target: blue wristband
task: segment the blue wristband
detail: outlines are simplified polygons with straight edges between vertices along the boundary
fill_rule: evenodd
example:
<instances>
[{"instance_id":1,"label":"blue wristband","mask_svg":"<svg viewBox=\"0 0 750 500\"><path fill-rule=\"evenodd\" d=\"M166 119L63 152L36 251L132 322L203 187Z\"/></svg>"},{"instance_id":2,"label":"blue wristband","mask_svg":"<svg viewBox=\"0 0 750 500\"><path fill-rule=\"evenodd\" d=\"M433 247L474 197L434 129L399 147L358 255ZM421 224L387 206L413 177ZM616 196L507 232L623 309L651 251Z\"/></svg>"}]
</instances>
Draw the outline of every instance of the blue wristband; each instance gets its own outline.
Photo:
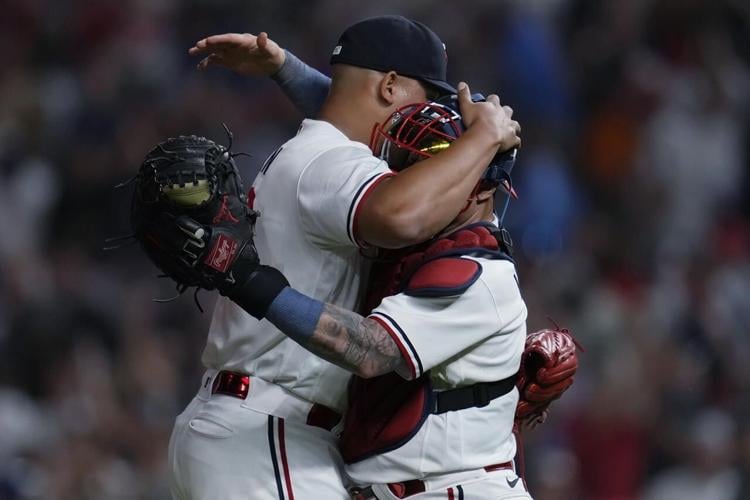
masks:
<instances>
[{"instance_id":1,"label":"blue wristband","mask_svg":"<svg viewBox=\"0 0 750 500\"><path fill-rule=\"evenodd\" d=\"M273 301L266 312L265 318L273 324L289 337L304 346L313 335L324 307L322 302L304 295L290 287L285 287Z\"/></svg>"}]
</instances>

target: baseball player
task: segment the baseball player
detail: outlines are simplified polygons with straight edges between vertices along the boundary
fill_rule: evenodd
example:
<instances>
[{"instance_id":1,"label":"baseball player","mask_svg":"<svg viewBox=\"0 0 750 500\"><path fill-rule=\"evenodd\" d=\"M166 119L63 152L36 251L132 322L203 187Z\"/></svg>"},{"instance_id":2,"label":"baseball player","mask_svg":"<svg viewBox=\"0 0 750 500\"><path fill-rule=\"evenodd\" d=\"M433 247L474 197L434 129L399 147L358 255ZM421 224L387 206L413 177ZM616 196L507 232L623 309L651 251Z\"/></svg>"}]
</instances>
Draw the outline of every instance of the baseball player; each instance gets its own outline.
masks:
<instances>
[{"instance_id":1,"label":"baseball player","mask_svg":"<svg viewBox=\"0 0 750 500\"><path fill-rule=\"evenodd\" d=\"M340 447L350 476L358 486L353 492L354 498L485 499L531 499L511 462L517 449L512 431L519 395L516 384L526 339L526 307L521 297L507 233L499 229L493 207L494 192L501 178L496 170L480 180L464 209L434 239L403 252L394 266L386 296L368 316L316 299L292 285L277 268L260 265L256 255L244 250L225 272L232 284L218 285L225 295L256 318L272 323L297 345L357 375L352 384ZM418 103L401 109L376 132L374 146L402 175L415 160L446 154L463 131L460 115L448 106ZM215 248L224 237L237 242L236 246L249 250L245 227L235 223L202 226L186 217L177 221L179 239L173 248L185 248L181 240L198 242L204 249ZM311 470L318 470L318 461L305 464Z\"/></svg>"},{"instance_id":2,"label":"baseball player","mask_svg":"<svg viewBox=\"0 0 750 500\"><path fill-rule=\"evenodd\" d=\"M465 83L458 91L467 131L444 153L396 175L366 147L372 128L405 103L424 101L429 94L454 91L445 81L446 61L444 47L437 36L425 26L401 17L386 16L357 23L344 32L332 54L333 76L330 90L316 120L304 119L296 136L279 148L265 163L253 185L248 201L259 214L255 241L260 259L282 271L294 288L314 299L350 310L357 309L363 264L359 251L368 245L394 249L425 240L440 232L466 204L473 187L497 151L518 147L519 126L493 95L484 103L472 103ZM227 297L218 299L202 360L207 369L195 398L177 419L170 443L169 460L173 497L183 499L348 499L336 439L330 432L344 408L347 371L311 354L269 321L256 319ZM215 246L219 252L210 259L219 269L235 248L224 239ZM274 282L255 284L271 294ZM218 219L232 220L231 214Z\"/></svg>"}]
</instances>

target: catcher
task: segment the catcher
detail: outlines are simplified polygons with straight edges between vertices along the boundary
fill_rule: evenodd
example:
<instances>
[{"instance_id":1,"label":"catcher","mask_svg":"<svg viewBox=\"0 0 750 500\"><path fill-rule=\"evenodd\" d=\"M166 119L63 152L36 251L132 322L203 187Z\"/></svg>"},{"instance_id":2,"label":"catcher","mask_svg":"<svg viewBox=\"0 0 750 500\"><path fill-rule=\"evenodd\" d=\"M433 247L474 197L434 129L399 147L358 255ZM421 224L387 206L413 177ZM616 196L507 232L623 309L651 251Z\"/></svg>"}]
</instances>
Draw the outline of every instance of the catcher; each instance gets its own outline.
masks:
<instances>
[{"instance_id":1,"label":"catcher","mask_svg":"<svg viewBox=\"0 0 750 500\"><path fill-rule=\"evenodd\" d=\"M314 299L290 287L281 271L259 263L251 235L255 215L245 204L233 181L218 183L228 188L213 197L195 193L183 193L194 200L203 200L211 210L180 209L174 202L175 193L165 192L172 210L156 209L136 228L139 239L157 266L183 286L217 289L253 316L268 321L306 349L354 374L340 445L348 473L356 486L351 493L356 499L435 498L489 499L531 498L512 463L517 450L513 430L517 420L538 420L548 405L570 385L577 366L575 347L567 331L545 330L526 337L526 308L520 293L507 232L500 229L494 211L494 193L498 186L511 187L501 168L490 168L473 193L464 210L436 238L400 253L388 272L382 300L367 317ZM403 107L375 133L372 147L396 172L445 149L464 131L460 115L450 105L420 104ZM140 179L138 192L148 191L146 179ZM149 198L136 195L136 206ZM192 182L198 192L201 180ZM237 179L236 171L226 179Z\"/></svg>"}]
</instances>

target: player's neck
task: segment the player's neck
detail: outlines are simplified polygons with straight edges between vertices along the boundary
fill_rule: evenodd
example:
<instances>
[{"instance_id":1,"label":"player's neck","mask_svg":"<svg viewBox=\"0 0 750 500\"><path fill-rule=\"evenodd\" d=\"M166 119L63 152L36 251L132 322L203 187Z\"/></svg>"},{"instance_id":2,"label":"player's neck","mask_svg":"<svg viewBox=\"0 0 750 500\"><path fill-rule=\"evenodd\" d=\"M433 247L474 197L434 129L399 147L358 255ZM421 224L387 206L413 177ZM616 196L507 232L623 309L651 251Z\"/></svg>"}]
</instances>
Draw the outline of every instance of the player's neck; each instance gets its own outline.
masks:
<instances>
[{"instance_id":1,"label":"player's neck","mask_svg":"<svg viewBox=\"0 0 750 500\"><path fill-rule=\"evenodd\" d=\"M335 127L350 139L364 144L369 145L370 136L372 129L372 124L367 120L363 119L361 114L351 111L358 108L350 102L345 103L330 94L328 98L324 103L318 115L318 119L328 122Z\"/></svg>"},{"instance_id":2,"label":"player's neck","mask_svg":"<svg viewBox=\"0 0 750 500\"><path fill-rule=\"evenodd\" d=\"M449 234L469 225L479 222L494 222L494 204L491 199L487 202L480 205L475 205L470 208L471 212L461 214L448 226L441 232L439 236L443 236Z\"/></svg>"},{"instance_id":3,"label":"player's neck","mask_svg":"<svg viewBox=\"0 0 750 500\"><path fill-rule=\"evenodd\" d=\"M483 204L478 207L479 208L476 213L461 225L461 227L466 226L479 222L494 222L495 218L494 209L494 204L492 200L487 201L489 202Z\"/></svg>"}]
</instances>

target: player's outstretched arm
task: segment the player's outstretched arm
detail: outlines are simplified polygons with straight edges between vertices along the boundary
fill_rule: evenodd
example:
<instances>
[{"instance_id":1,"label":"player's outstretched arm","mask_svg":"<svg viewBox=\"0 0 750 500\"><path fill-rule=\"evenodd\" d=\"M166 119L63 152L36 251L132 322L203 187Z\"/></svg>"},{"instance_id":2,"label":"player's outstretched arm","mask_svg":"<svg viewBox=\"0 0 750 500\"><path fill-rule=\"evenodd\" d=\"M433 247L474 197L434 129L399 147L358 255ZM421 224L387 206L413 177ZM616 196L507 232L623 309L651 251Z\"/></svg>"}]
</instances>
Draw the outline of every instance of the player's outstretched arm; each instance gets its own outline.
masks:
<instances>
[{"instance_id":1,"label":"player's outstretched arm","mask_svg":"<svg viewBox=\"0 0 750 500\"><path fill-rule=\"evenodd\" d=\"M397 345L385 329L373 320L309 297L291 288L285 276L277 268L261 265L253 241L254 214L234 191L222 198L231 200L219 206L229 208L231 217L226 217L210 225L203 225L186 215L156 214L157 221L141 230L138 237L153 262L184 289L191 286L217 290L257 319L267 319L288 336L315 354L358 375L368 378L394 371L407 378L410 373ZM214 206L205 215L212 216L219 209ZM139 213L144 204L137 202ZM155 217L146 217L149 223Z\"/></svg>"},{"instance_id":2,"label":"player's outstretched arm","mask_svg":"<svg viewBox=\"0 0 750 500\"><path fill-rule=\"evenodd\" d=\"M235 273L238 284L229 291L219 290L254 317L268 320L287 336L318 356L364 378L371 378L394 371L405 378L410 378L411 372L396 343L389 334L378 322L342 308L316 300L293 289L279 270L268 266L258 266L251 270L245 266L247 278L240 277L240 273Z\"/></svg>"},{"instance_id":3,"label":"player's outstretched arm","mask_svg":"<svg viewBox=\"0 0 750 500\"><path fill-rule=\"evenodd\" d=\"M409 368L396 343L384 328L374 320L331 304L325 304L300 293L291 288L285 288L269 306L265 317L289 337L316 355L349 371L363 378L371 378L395 371L404 378L409 378L410 374Z\"/></svg>"},{"instance_id":4,"label":"player's outstretched arm","mask_svg":"<svg viewBox=\"0 0 750 500\"><path fill-rule=\"evenodd\" d=\"M267 319L284 334L318 356L364 378L371 378L394 371L405 378L410 378L411 372L396 343L386 330L375 321L331 304L324 303L301 293L290 286L282 273L273 267L258 265L257 261L249 262L241 256L231 270L237 283L219 291L257 319Z\"/></svg>"},{"instance_id":5,"label":"player's outstretched arm","mask_svg":"<svg viewBox=\"0 0 750 500\"><path fill-rule=\"evenodd\" d=\"M409 377L409 369L394 340L380 324L371 319L330 304L326 304L311 337L304 346L313 353L364 378L370 378L394 371L405 378Z\"/></svg>"},{"instance_id":6,"label":"player's outstretched arm","mask_svg":"<svg viewBox=\"0 0 750 500\"><path fill-rule=\"evenodd\" d=\"M267 33L261 32L257 36L249 33L229 33L211 36L200 40L188 51L190 55L203 57L197 66L199 70L204 70L211 66L223 67L245 76L270 76L280 87L293 104L307 117L315 116L326 97L330 84L330 79L315 69L307 65L268 37Z\"/></svg>"}]
</instances>

